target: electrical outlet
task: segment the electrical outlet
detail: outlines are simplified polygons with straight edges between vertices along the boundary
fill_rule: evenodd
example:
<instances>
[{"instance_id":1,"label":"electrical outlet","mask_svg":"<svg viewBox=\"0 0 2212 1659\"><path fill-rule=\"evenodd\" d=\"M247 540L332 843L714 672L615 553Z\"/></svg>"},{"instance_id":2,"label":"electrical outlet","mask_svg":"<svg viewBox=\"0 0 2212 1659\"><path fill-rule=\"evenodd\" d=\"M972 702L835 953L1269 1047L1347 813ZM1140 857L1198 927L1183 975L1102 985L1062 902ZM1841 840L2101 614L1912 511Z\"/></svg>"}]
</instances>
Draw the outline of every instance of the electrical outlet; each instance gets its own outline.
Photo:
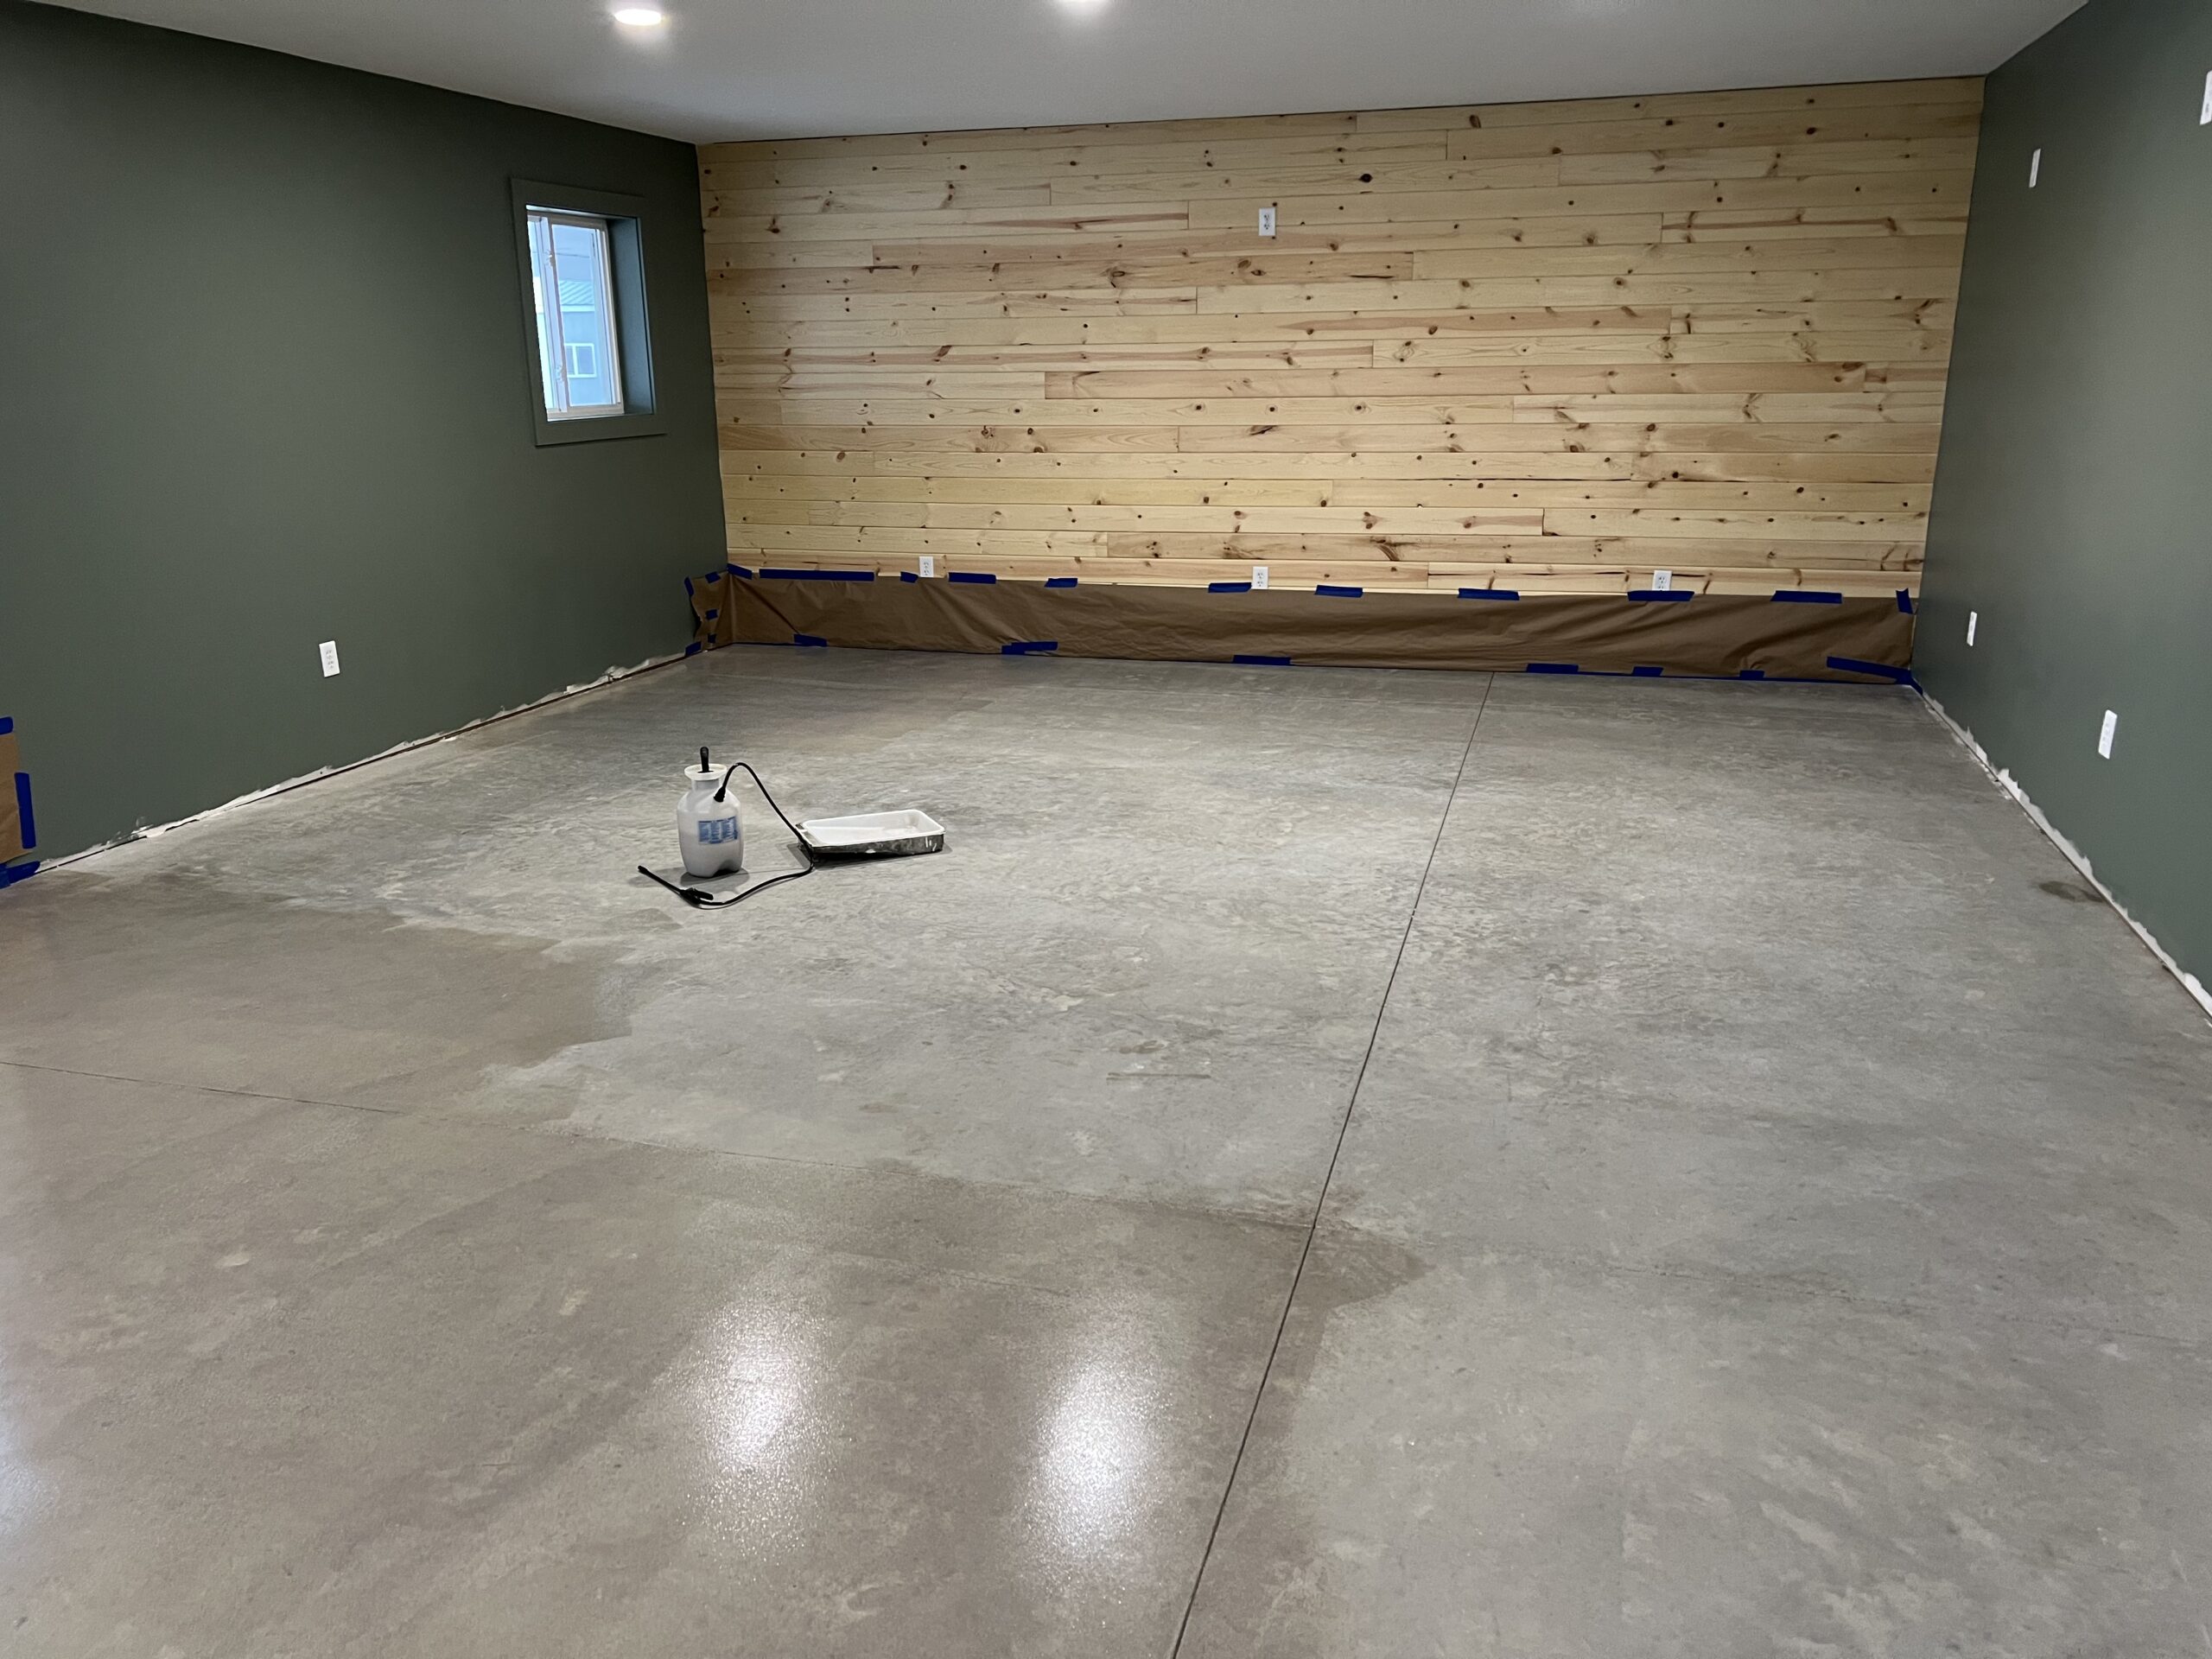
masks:
<instances>
[{"instance_id":1,"label":"electrical outlet","mask_svg":"<svg viewBox=\"0 0 2212 1659\"><path fill-rule=\"evenodd\" d=\"M2200 125L2212 124L2212 73L2208 73L2204 99L2200 118Z\"/></svg>"},{"instance_id":2,"label":"electrical outlet","mask_svg":"<svg viewBox=\"0 0 2212 1659\"><path fill-rule=\"evenodd\" d=\"M1970 648L1974 647L1978 626L1978 612L1970 611L1966 630L1966 642Z\"/></svg>"},{"instance_id":3,"label":"electrical outlet","mask_svg":"<svg viewBox=\"0 0 2212 1659\"><path fill-rule=\"evenodd\" d=\"M1268 566L1262 564L1255 564L1251 569L1250 586L1255 590L1268 589L1269 581Z\"/></svg>"},{"instance_id":4,"label":"electrical outlet","mask_svg":"<svg viewBox=\"0 0 2212 1659\"><path fill-rule=\"evenodd\" d=\"M2117 723L2116 712L2107 709L2104 714L2096 750L2101 757L2108 760L2112 757Z\"/></svg>"},{"instance_id":5,"label":"electrical outlet","mask_svg":"<svg viewBox=\"0 0 2212 1659\"><path fill-rule=\"evenodd\" d=\"M338 649L334 641L327 641L320 643L319 651L321 672L324 677L337 676L340 671Z\"/></svg>"},{"instance_id":6,"label":"electrical outlet","mask_svg":"<svg viewBox=\"0 0 2212 1659\"><path fill-rule=\"evenodd\" d=\"M1276 207L1268 207L1258 209L1258 234L1264 238L1274 238L1276 234Z\"/></svg>"},{"instance_id":7,"label":"electrical outlet","mask_svg":"<svg viewBox=\"0 0 2212 1659\"><path fill-rule=\"evenodd\" d=\"M2030 189L2037 188L2039 182L2040 164L2043 154L2042 149L2038 148L2032 152L2028 181Z\"/></svg>"},{"instance_id":8,"label":"electrical outlet","mask_svg":"<svg viewBox=\"0 0 2212 1659\"><path fill-rule=\"evenodd\" d=\"M1660 592L1671 591L1673 573L1667 569L1654 570L1651 581L1651 590Z\"/></svg>"},{"instance_id":9,"label":"electrical outlet","mask_svg":"<svg viewBox=\"0 0 2212 1659\"><path fill-rule=\"evenodd\" d=\"M935 574L933 556L919 556L918 560L918 575L924 578L932 578Z\"/></svg>"}]
</instances>

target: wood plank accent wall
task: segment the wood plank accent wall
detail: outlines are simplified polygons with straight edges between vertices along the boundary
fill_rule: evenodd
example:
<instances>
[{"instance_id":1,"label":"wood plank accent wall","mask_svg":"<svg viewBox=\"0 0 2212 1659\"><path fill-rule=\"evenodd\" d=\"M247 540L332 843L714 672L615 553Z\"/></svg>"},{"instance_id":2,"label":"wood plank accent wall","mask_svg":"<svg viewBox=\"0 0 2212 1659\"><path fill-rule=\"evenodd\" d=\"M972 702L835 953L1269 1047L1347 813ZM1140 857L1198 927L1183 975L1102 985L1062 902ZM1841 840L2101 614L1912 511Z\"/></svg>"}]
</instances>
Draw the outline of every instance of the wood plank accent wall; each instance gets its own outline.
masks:
<instances>
[{"instance_id":1,"label":"wood plank accent wall","mask_svg":"<svg viewBox=\"0 0 2212 1659\"><path fill-rule=\"evenodd\" d=\"M1882 594L1917 585L1980 118L1980 82L1969 79L1477 107L726 144L701 152L729 556L747 566L915 570L917 559L1007 577L1204 584L1268 564L1273 583L1601 592L1645 587L1657 569L1700 590L1762 594L1781 586ZM1258 209L1277 207L1279 235L1256 235Z\"/></svg>"}]
</instances>

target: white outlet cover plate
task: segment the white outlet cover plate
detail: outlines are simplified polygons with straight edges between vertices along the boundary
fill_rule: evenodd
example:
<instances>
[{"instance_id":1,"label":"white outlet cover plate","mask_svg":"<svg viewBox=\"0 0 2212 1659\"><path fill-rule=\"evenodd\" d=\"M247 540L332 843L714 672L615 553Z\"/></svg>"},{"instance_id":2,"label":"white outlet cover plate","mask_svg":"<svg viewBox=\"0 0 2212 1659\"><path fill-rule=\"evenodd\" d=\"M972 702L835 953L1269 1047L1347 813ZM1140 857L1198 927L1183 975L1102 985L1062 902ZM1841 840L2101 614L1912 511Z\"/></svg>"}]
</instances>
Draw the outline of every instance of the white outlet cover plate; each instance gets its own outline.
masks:
<instances>
[{"instance_id":1,"label":"white outlet cover plate","mask_svg":"<svg viewBox=\"0 0 2212 1659\"><path fill-rule=\"evenodd\" d=\"M1268 566L1263 564L1256 564L1252 567L1250 584L1255 590L1265 589L1268 587L1269 578L1269 570Z\"/></svg>"},{"instance_id":2,"label":"white outlet cover plate","mask_svg":"<svg viewBox=\"0 0 2212 1659\"><path fill-rule=\"evenodd\" d=\"M1653 573L1651 586L1653 591L1671 591L1673 573L1667 569L1658 569Z\"/></svg>"},{"instance_id":3,"label":"white outlet cover plate","mask_svg":"<svg viewBox=\"0 0 2212 1659\"><path fill-rule=\"evenodd\" d=\"M1274 238L1276 233L1276 209L1272 207L1258 209L1258 233L1264 238Z\"/></svg>"},{"instance_id":4,"label":"white outlet cover plate","mask_svg":"<svg viewBox=\"0 0 2212 1659\"><path fill-rule=\"evenodd\" d=\"M2107 709L2104 714L2098 741L2097 751L2101 757L2109 760L2112 756L2117 722L2117 713Z\"/></svg>"},{"instance_id":5,"label":"white outlet cover plate","mask_svg":"<svg viewBox=\"0 0 2212 1659\"><path fill-rule=\"evenodd\" d=\"M2043 154L2042 149L2038 148L2032 152L2028 181L2030 189L2037 188L2039 182L2040 164Z\"/></svg>"},{"instance_id":6,"label":"white outlet cover plate","mask_svg":"<svg viewBox=\"0 0 2212 1659\"><path fill-rule=\"evenodd\" d=\"M1971 649L1975 645L1978 625L1978 612L1970 611L1966 631L1966 642Z\"/></svg>"},{"instance_id":7,"label":"white outlet cover plate","mask_svg":"<svg viewBox=\"0 0 2212 1659\"><path fill-rule=\"evenodd\" d=\"M324 677L334 677L340 672L338 650L334 641L324 641L318 646L321 672Z\"/></svg>"},{"instance_id":8,"label":"white outlet cover plate","mask_svg":"<svg viewBox=\"0 0 2212 1659\"><path fill-rule=\"evenodd\" d=\"M918 575L925 578L934 577L934 556L920 556L918 559Z\"/></svg>"}]
</instances>

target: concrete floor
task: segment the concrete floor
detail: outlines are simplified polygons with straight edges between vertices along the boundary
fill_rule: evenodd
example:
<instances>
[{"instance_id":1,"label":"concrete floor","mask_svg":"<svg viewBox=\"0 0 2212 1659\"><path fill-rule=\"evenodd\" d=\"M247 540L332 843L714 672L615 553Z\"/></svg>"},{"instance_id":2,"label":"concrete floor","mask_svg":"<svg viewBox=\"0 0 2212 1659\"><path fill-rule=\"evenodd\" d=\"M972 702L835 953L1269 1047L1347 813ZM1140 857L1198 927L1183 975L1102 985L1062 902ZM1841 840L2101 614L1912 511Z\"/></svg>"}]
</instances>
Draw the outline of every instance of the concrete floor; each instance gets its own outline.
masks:
<instances>
[{"instance_id":1,"label":"concrete floor","mask_svg":"<svg viewBox=\"0 0 2212 1659\"><path fill-rule=\"evenodd\" d=\"M1902 690L728 650L46 874L0 899L0 1649L61 1656L1326 1656L2177 1655L2212 1651L2212 1030L2123 926ZM944 856L827 872L722 914L690 913L629 871L669 856L678 769L700 741L754 760L797 815L920 804L950 827ZM758 811L753 865L785 856Z\"/></svg>"}]
</instances>

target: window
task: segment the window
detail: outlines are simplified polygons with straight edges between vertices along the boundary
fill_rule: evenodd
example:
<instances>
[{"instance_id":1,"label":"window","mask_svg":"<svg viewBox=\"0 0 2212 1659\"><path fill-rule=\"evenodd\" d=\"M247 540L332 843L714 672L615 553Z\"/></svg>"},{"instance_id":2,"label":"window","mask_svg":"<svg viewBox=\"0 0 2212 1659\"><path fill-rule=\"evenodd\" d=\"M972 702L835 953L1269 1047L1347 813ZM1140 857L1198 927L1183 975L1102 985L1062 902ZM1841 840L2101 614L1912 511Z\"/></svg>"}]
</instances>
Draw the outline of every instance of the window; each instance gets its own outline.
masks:
<instances>
[{"instance_id":1,"label":"window","mask_svg":"<svg viewBox=\"0 0 2212 1659\"><path fill-rule=\"evenodd\" d=\"M667 427L656 413L644 281L643 204L639 199L518 180L512 185L518 250L521 257L536 440L541 445L662 433Z\"/></svg>"},{"instance_id":2,"label":"window","mask_svg":"<svg viewBox=\"0 0 2212 1659\"><path fill-rule=\"evenodd\" d=\"M604 219L532 207L528 215L533 295L547 419L563 420L620 415L626 411L619 380L609 227Z\"/></svg>"}]
</instances>

